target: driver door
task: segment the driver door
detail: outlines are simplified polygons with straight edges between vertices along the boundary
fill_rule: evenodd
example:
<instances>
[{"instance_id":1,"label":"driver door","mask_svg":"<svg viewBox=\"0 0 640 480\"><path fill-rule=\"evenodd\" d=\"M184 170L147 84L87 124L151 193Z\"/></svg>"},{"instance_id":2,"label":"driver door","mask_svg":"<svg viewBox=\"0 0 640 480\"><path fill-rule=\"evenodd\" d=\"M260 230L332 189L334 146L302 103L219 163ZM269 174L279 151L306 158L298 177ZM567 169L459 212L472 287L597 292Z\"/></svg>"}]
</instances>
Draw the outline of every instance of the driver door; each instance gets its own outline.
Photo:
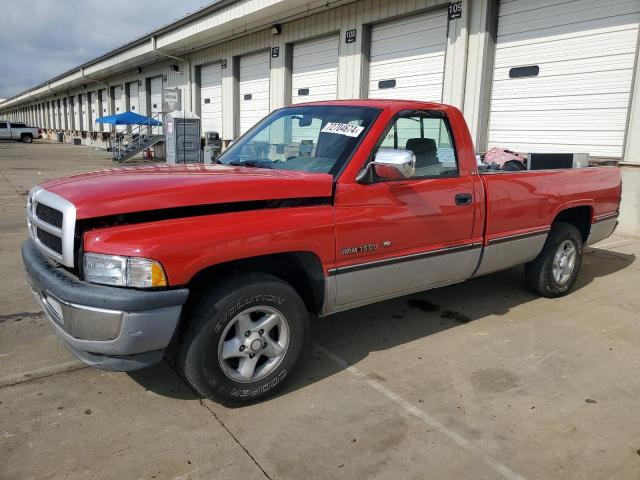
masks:
<instances>
[{"instance_id":1,"label":"driver door","mask_svg":"<svg viewBox=\"0 0 640 480\"><path fill-rule=\"evenodd\" d=\"M338 184L335 203L336 231L336 305L338 309L363 304L465 279L471 276L478 263L481 244L471 241L478 200L473 197L473 180L471 175L460 175L453 137L447 118L427 111L421 112L411 111L399 115L390 124L378 143L378 147L411 150L416 156L416 173L412 178L396 181L380 180L370 184Z\"/></svg>"}]
</instances>

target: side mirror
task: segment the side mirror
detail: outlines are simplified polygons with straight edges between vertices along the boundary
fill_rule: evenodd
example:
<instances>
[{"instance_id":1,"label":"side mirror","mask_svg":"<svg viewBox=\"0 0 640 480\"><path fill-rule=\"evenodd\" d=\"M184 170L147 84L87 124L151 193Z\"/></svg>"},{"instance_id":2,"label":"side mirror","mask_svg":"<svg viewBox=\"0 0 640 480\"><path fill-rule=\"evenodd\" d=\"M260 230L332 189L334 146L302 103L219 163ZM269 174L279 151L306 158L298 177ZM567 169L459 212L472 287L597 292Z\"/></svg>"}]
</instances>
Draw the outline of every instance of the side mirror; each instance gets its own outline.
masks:
<instances>
[{"instance_id":1,"label":"side mirror","mask_svg":"<svg viewBox=\"0 0 640 480\"><path fill-rule=\"evenodd\" d=\"M375 156L374 161L369 163L367 167L359 173L356 179L358 183L373 183L372 172L378 177L387 180L403 180L412 177L415 173L415 169L416 159L414 154L411 150L386 148L379 149Z\"/></svg>"}]
</instances>

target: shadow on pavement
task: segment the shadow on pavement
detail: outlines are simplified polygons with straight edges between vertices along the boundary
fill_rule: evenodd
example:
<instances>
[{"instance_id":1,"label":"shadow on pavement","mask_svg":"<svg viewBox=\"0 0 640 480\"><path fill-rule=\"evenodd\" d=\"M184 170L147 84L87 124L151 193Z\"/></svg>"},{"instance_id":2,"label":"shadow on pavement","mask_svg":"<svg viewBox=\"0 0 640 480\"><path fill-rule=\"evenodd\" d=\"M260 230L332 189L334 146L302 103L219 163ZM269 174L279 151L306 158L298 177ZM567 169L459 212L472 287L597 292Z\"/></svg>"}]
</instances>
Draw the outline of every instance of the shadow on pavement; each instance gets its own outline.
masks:
<instances>
[{"instance_id":1,"label":"shadow on pavement","mask_svg":"<svg viewBox=\"0 0 640 480\"><path fill-rule=\"evenodd\" d=\"M315 343L340 352L340 356L351 365L356 364L371 353L399 346L436 333L492 315L507 315L512 308L540 298L527 290L524 284L523 266L477 278L461 283L370 305L324 318L311 318L311 335L312 345L306 349L297 368L291 375L285 387L275 398L333 375L343 369L312 346ZM130 372L131 378L145 388L157 394L179 399L197 399L196 395L175 372L174 363L175 351L169 351L167 362L140 371ZM635 256L596 248L586 248L582 269L574 290L582 289L597 278L613 274L630 266L635 260Z\"/></svg>"}]
</instances>

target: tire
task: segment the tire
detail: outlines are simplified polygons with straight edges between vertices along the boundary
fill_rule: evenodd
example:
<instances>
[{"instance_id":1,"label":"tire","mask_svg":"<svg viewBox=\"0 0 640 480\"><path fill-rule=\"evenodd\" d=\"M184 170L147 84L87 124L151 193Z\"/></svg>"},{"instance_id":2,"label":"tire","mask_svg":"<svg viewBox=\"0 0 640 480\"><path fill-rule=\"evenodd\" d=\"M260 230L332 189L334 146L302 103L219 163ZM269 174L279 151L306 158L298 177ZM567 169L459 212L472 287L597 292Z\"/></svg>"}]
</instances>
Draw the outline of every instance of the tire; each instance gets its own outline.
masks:
<instances>
[{"instance_id":1,"label":"tire","mask_svg":"<svg viewBox=\"0 0 640 480\"><path fill-rule=\"evenodd\" d=\"M521 171L526 170L526 169L525 165L520 162L514 160L510 160L510 161L505 162L501 168L501 170L506 171Z\"/></svg>"},{"instance_id":2,"label":"tire","mask_svg":"<svg viewBox=\"0 0 640 480\"><path fill-rule=\"evenodd\" d=\"M222 283L205 290L195 302L180 347L178 358L178 368L185 379L197 393L204 397L216 399L224 404L244 405L261 401L273 395L282 385L297 363L308 338L309 320L304 302L292 287L274 276L258 273L240 273L230 277ZM262 322L269 319L269 323L260 328ZM223 360L223 355L232 355ZM249 336L242 332L250 332Z\"/></svg>"},{"instance_id":3,"label":"tire","mask_svg":"<svg viewBox=\"0 0 640 480\"><path fill-rule=\"evenodd\" d=\"M33 138L32 136L27 134L28 135L24 135L21 137L21 141L24 143L31 143L33 142Z\"/></svg>"},{"instance_id":4,"label":"tire","mask_svg":"<svg viewBox=\"0 0 640 480\"><path fill-rule=\"evenodd\" d=\"M573 225L562 222L555 222L552 227L542 251L535 260L525 265L525 280L529 289L535 293L548 298L562 297L570 292L578 276L581 267L583 250L582 249L582 237L579 231Z\"/></svg>"}]
</instances>

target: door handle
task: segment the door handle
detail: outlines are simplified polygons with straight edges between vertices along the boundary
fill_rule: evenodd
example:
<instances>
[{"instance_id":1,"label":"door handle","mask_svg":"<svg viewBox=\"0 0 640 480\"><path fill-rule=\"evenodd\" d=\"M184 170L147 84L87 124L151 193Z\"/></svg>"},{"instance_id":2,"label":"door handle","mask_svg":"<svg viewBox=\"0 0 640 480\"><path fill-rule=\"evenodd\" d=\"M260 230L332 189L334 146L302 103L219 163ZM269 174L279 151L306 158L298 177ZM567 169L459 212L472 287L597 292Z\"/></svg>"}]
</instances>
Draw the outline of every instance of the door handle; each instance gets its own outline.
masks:
<instances>
[{"instance_id":1,"label":"door handle","mask_svg":"<svg viewBox=\"0 0 640 480\"><path fill-rule=\"evenodd\" d=\"M472 194L468 193L461 193L455 195L455 201L456 205L467 205L471 204L473 199Z\"/></svg>"}]
</instances>

